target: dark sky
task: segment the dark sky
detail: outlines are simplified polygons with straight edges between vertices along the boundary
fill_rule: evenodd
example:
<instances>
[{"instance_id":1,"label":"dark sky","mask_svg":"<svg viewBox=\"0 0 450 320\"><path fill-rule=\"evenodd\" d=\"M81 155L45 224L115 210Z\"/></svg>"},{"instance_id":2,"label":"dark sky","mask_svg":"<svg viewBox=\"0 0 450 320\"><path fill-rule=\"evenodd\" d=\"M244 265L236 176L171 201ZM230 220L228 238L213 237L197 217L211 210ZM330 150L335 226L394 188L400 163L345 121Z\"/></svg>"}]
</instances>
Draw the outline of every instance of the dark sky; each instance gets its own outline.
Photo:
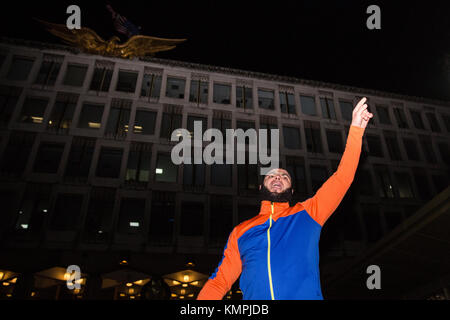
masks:
<instances>
[{"instance_id":1,"label":"dark sky","mask_svg":"<svg viewBox=\"0 0 450 320\"><path fill-rule=\"evenodd\" d=\"M277 74L405 94L446 100L450 100L450 24L446 1L324 1L320 0L296 1L170 1L131 1L110 1L116 11L143 28L143 34L168 38L188 38L186 42L171 51L160 53L158 57L247 70ZM54 23L65 23L68 16L66 9L69 4L79 4L82 14L81 25L94 29L100 36L107 38L118 34L114 32L111 18L103 0L73 1L57 1L13 2L2 8L0 24L4 36L59 43L57 38L49 34L30 18L37 17ZM370 4L378 4L381 10L381 30L367 30L366 23L368 16L366 9Z\"/></svg>"}]
</instances>

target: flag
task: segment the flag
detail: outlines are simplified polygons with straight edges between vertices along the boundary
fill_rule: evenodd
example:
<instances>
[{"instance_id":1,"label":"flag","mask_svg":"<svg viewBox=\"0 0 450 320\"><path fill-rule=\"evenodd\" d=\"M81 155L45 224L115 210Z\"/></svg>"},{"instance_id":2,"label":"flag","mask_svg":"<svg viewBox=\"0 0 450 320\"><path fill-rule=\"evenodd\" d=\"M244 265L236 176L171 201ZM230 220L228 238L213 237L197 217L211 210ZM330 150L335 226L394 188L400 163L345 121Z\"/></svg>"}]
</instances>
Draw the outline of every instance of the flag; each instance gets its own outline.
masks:
<instances>
[{"instance_id":1,"label":"flag","mask_svg":"<svg viewBox=\"0 0 450 320\"><path fill-rule=\"evenodd\" d=\"M138 27L135 25L125 17L121 15L114 11L112 7L108 4L107 3L106 7L110 12L112 16L114 26L117 32L124 34L129 38L135 35L137 35L141 33L140 27Z\"/></svg>"}]
</instances>

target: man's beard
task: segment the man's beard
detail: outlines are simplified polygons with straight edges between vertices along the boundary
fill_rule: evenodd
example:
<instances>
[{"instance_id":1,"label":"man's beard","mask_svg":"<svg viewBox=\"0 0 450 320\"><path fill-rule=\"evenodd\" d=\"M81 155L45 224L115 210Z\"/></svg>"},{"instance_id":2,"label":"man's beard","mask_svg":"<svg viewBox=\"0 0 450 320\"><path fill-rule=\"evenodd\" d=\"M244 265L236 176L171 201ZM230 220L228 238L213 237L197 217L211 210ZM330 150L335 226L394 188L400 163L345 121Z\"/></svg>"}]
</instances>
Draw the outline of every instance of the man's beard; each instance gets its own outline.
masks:
<instances>
[{"instance_id":1,"label":"man's beard","mask_svg":"<svg viewBox=\"0 0 450 320\"><path fill-rule=\"evenodd\" d=\"M281 193L271 192L263 185L260 191L260 197L261 201L265 200L273 202L291 202L291 201L293 197L292 192L292 188L289 188L282 192Z\"/></svg>"}]
</instances>

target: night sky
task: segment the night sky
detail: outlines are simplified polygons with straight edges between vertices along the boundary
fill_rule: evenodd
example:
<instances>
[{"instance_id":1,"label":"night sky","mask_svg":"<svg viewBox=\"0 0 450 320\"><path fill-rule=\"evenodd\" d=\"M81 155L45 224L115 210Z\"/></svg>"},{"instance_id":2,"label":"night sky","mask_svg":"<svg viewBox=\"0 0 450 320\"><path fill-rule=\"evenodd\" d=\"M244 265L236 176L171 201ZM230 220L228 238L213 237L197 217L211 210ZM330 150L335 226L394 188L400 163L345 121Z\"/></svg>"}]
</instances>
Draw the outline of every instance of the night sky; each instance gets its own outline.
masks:
<instances>
[{"instance_id":1,"label":"night sky","mask_svg":"<svg viewBox=\"0 0 450 320\"><path fill-rule=\"evenodd\" d=\"M188 38L186 42L171 51L159 53L157 57L246 70L276 74L404 94L450 101L450 22L446 1L323 1L319 0L309 1L159 1L150 0L146 1L110 1L114 9L142 28L145 35L168 38ZM36 17L55 23L65 23L68 16L65 9L71 4L80 5L82 16L82 25L93 29L102 37L107 39L114 35L126 38L114 31L110 14L105 7L106 1L68 1L58 1L12 2L1 10L1 28L3 36L57 43L61 43L59 39L47 33L32 17ZM367 15L366 10L370 4L377 4L381 10L381 30L369 30L366 26Z\"/></svg>"}]
</instances>

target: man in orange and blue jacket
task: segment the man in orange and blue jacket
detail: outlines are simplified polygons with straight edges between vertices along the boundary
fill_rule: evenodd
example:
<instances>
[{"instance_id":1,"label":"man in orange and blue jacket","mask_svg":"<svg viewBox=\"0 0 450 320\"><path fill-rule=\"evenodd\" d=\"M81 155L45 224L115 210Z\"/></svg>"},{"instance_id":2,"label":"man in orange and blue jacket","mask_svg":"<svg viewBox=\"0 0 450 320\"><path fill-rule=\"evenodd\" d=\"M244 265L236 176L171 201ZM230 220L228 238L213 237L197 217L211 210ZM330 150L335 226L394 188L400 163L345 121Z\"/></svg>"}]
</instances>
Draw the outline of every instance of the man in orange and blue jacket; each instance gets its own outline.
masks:
<instances>
[{"instance_id":1,"label":"man in orange and blue jacket","mask_svg":"<svg viewBox=\"0 0 450 320\"><path fill-rule=\"evenodd\" d=\"M322 300L319 270L319 240L322 226L338 206L352 183L359 161L364 131L372 115L367 109L366 98L362 98L354 108L345 150L337 170L321 187L314 196L293 206L289 205L292 195L291 178L288 172L282 169L273 169L265 177L261 190L262 196L261 209L259 215L238 225L232 230L225 247L222 259L217 268L205 284L198 296L198 300L220 300L229 290L240 275L240 286L244 300Z\"/></svg>"}]
</instances>

